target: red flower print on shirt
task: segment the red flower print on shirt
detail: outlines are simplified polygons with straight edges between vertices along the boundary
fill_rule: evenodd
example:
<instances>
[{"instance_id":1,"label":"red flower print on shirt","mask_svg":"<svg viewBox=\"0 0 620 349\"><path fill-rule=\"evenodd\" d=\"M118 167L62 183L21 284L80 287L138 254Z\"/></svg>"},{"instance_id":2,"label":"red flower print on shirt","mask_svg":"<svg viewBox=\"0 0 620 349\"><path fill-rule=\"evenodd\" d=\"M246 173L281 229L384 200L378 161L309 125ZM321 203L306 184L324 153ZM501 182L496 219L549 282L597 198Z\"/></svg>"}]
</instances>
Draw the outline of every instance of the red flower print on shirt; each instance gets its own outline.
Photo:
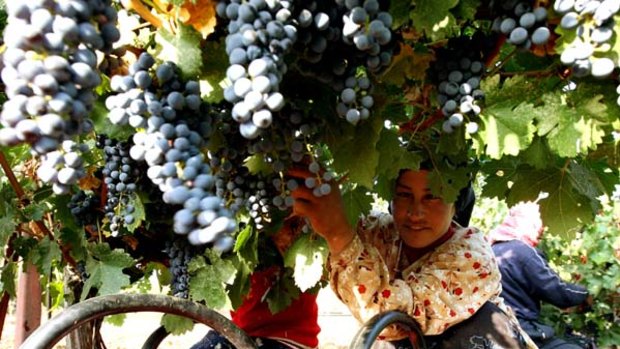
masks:
<instances>
[{"instance_id":1,"label":"red flower print on shirt","mask_svg":"<svg viewBox=\"0 0 620 349\"><path fill-rule=\"evenodd\" d=\"M470 258L472 257L472 254L468 252L466 252L465 251L464 256L469 259Z\"/></svg>"},{"instance_id":2,"label":"red flower print on shirt","mask_svg":"<svg viewBox=\"0 0 620 349\"><path fill-rule=\"evenodd\" d=\"M482 279L484 279L489 275L487 274L489 273L483 272L478 276Z\"/></svg>"},{"instance_id":3,"label":"red flower print on shirt","mask_svg":"<svg viewBox=\"0 0 620 349\"><path fill-rule=\"evenodd\" d=\"M472 308L468 308L468 311L472 316L475 312L476 311Z\"/></svg>"},{"instance_id":4,"label":"red flower print on shirt","mask_svg":"<svg viewBox=\"0 0 620 349\"><path fill-rule=\"evenodd\" d=\"M478 262L476 262L473 264L473 268L475 269L479 269L481 266L482 265Z\"/></svg>"},{"instance_id":5,"label":"red flower print on shirt","mask_svg":"<svg viewBox=\"0 0 620 349\"><path fill-rule=\"evenodd\" d=\"M446 289L448 285L447 284L446 282L442 280L441 283L442 287L445 289Z\"/></svg>"},{"instance_id":6,"label":"red flower print on shirt","mask_svg":"<svg viewBox=\"0 0 620 349\"><path fill-rule=\"evenodd\" d=\"M478 287L474 287L474 290L473 288L472 293L476 293L479 289Z\"/></svg>"},{"instance_id":7,"label":"red flower print on shirt","mask_svg":"<svg viewBox=\"0 0 620 349\"><path fill-rule=\"evenodd\" d=\"M456 288L455 290L454 288L454 294L458 296L460 296L463 292L464 291L460 288Z\"/></svg>"},{"instance_id":8,"label":"red flower print on shirt","mask_svg":"<svg viewBox=\"0 0 620 349\"><path fill-rule=\"evenodd\" d=\"M431 303L429 299L425 299L423 303L425 307L426 306L429 306Z\"/></svg>"},{"instance_id":9,"label":"red flower print on shirt","mask_svg":"<svg viewBox=\"0 0 620 349\"><path fill-rule=\"evenodd\" d=\"M358 286L358 291L361 295L362 294L366 292L366 288L365 285L361 284L359 285Z\"/></svg>"},{"instance_id":10,"label":"red flower print on shirt","mask_svg":"<svg viewBox=\"0 0 620 349\"><path fill-rule=\"evenodd\" d=\"M387 289L386 289L381 292L383 293L381 293L384 298L389 298L391 294L391 291Z\"/></svg>"},{"instance_id":11,"label":"red flower print on shirt","mask_svg":"<svg viewBox=\"0 0 620 349\"><path fill-rule=\"evenodd\" d=\"M450 310L449 316L450 315L451 317L455 317L456 316L456 312L454 310Z\"/></svg>"}]
</instances>

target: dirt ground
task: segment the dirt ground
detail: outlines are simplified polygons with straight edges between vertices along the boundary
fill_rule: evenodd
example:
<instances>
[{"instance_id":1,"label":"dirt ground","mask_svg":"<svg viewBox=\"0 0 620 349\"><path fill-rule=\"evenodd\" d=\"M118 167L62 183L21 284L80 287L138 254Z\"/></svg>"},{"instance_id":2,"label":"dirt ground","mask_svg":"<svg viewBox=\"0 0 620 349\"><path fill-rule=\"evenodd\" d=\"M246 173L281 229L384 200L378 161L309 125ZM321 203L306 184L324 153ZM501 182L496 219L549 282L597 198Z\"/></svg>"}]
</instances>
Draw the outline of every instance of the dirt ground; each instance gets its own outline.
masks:
<instances>
[{"instance_id":1,"label":"dirt ground","mask_svg":"<svg viewBox=\"0 0 620 349\"><path fill-rule=\"evenodd\" d=\"M351 317L346 307L337 299L329 287L320 291L318 299L319 309L319 324L322 330L319 336L320 348L331 349L347 348L359 327L358 321ZM147 338L159 325L161 314L157 313L134 313L128 315L123 326L117 327L105 322L102 328L102 336L108 349L130 349L141 348ZM158 347L164 349L181 349L188 348L202 337L208 328L203 325L196 325L192 331L180 336L170 336ZM15 320L11 311L6 320L0 342L0 349L14 349L14 342ZM65 348L63 340L55 348ZM12 303L10 309L14 308Z\"/></svg>"}]
</instances>

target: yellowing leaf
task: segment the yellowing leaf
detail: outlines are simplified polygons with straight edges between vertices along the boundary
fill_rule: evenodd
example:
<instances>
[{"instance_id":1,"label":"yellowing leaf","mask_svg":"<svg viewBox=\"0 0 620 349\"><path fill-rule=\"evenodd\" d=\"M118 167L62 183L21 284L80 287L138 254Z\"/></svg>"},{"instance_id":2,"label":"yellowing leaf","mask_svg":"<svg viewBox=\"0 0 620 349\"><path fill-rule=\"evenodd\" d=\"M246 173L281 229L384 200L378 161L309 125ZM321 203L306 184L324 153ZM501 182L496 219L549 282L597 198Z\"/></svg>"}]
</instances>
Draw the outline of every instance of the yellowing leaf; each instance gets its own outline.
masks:
<instances>
[{"instance_id":1,"label":"yellowing leaf","mask_svg":"<svg viewBox=\"0 0 620 349\"><path fill-rule=\"evenodd\" d=\"M186 25L190 25L202 35L203 39L205 38L213 32L217 23L215 9L216 1L206 0L186 0L184 4L179 9L178 16L177 18Z\"/></svg>"},{"instance_id":2,"label":"yellowing leaf","mask_svg":"<svg viewBox=\"0 0 620 349\"><path fill-rule=\"evenodd\" d=\"M405 78L416 80L424 80L426 73L426 71L434 57L431 53L425 52L415 52L412 47L402 42L399 54L393 58L393 62L383 75L381 80L393 83L396 85L401 85L405 82Z\"/></svg>"},{"instance_id":3,"label":"yellowing leaf","mask_svg":"<svg viewBox=\"0 0 620 349\"><path fill-rule=\"evenodd\" d=\"M80 189L85 191L89 190L93 190L99 188L101 184L101 180L94 176L94 172L97 170L96 167L90 167L87 171L87 175L83 178L79 180L78 185Z\"/></svg>"}]
</instances>

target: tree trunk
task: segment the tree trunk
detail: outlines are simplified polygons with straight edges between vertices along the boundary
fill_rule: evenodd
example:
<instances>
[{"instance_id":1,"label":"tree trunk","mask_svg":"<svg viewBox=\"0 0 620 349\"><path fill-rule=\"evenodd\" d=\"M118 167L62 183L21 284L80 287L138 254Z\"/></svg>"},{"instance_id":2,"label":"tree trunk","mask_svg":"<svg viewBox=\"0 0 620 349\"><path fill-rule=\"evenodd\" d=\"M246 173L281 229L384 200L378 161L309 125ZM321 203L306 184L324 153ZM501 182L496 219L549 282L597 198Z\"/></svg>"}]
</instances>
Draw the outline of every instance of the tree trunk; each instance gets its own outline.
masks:
<instances>
[{"instance_id":1,"label":"tree trunk","mask_svg":"<svg viewBox=\"0 0 620 349\"><path fill-rule=\"evenodd\" d=\"M25 272L20 274L17 295L17 303L14 348L18 348L32 332L40 326L41 322L41 315L42 305L41 290L39 278L39 274L36 268L33 264L27 264Z\"/></svg>"}]
</instances>

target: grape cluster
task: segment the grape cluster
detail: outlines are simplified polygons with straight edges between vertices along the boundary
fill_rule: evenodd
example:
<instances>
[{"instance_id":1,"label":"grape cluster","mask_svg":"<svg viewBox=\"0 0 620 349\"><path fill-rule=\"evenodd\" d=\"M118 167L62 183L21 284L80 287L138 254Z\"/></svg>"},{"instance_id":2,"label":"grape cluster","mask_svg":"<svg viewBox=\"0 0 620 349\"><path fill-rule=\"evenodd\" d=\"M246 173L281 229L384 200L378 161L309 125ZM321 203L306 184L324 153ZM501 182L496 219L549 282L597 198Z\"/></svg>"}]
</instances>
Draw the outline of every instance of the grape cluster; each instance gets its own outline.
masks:
<instances>
[{"instance_id":1,"label":"grape cluster","mask_svg":"<svg viewBox=\"0 0 620 349\"><path fill-rule=\"evenodd\" d=\"M340 92L339 101L337 105L337 111L340 116L345 118L351 124L355 125L361 120L367 119L370 115L370 110L374 104L374 98L372 97L371 90L372 85L370 79L365 76L358 78L351 76L345 80L345 88Z\"/></svg>"},{"instance_id":2,"label":"grape cluster","mask_svg":"<svg viewBox=\"0 0 620 349\"><path fill-rule=\"evenodd\" d=\"M478 38L461 37L451 40L446 47L437 51L437 61L433 68L432 76L437 84L438 100L441 107L441 112L446 119L442 122L442 130L446 133L451 133L466 122L466 132L471 133L477 132L478 126L476 122L472 120L482 111L478 101L484 100L484 93L480 87L480 83L486 68L482 59L483 52L480 47Z\"/></svg>"},{"instance_id":3,"label":"grape cluster","mask_svg":"<svg viewBox=\"0 0 620 349\"><path fill-rule=\"evenodd\" d=\"M77 224L81 226L88 226L95 225L99 218L101 201L99 196L95 193L87 193L84 191L77 191L71 198L67 206L69 209Z\"/></svg>"},{"instance_id":4,"label":"grape cluster","mask_svg":"<svg viewBox=\"0 0 620 349\"><path fill-rule=\"evenodd\" d=\"M117 236L121 232L121 227L135 223L134 213L136 208L132 204L133 197L136 193L139 171L136 163L129 155L130 146L127 142L117 141L100 135L97 145L103 149L105 163L102 172L107 190L106 202L104 206L105 217L109 220L109 226L112 236Z\"/></svg>"},{"instance_id":5,"label":"grape cluster","mask_svg":"<svg viewBox=\"0 0 620 349\"><path fill-rule=\"evenodd\" d=\"M137 61L130 66L128 75L116 75L111 78L111 89L118 94L110 95L106 100L106 106L109 111L108 117L112 123L122 125L128 124L136 128L156 128L167 120L174 120L177 116L177 112L186 108L192 111L198 111L202 102L200 96L200 88L198 82L192 81L183 84L179 78L174 63L166 62L154 68L155 60L150 54L144 52L138 57Z\"/></svg>"},{"instance_id":6,"label":"grape cluster","mask_svg":"<svg viewBox=\"0 0 620 349\"><path fill-rule=\"evenodd\" d=\"M357 0L340 0L335 2L341 6L344 5L348 11L343 17L344 23L342 29L342 36L345 43L352 44L360 51L366 54L365 64L370 71L377 72L391 63L392 57L392 53L388 46L392 38L391 28L393 19L389 12L381 11L379 1L377 0L367 0L363 1Z\"/></svg>"},{"instance_id":7,"label":"grape cluster","mask_svg":"<svg viewBox=\"0 0 620 349\"><path fill-rule=\"evenodd\" d=\"M69 193L72 185L76 184L86 173L83 167L83 155L89 151L88 145L83 144L79 144L71 140L66 140L61 143L59 148L41 155L40 159L41 163L37 171L38 178L47 183L51 183L53 192L60 195Z\"/></svg>"},{"instance_id":8,"label":"grape cluster","mask_svg":"<svg viewBox=\"0 0 620 349\"><path fill-rule=\"evenodd\" d=\"M284 105L284 97L279 91L279 85L287 69L283 55L290 50L297 37L297 29L293 24L292 11L293 1L277 0L271 1L259 0L243 1L219 1L217 8L218 15L228 20L228 35L226 39L226 49L230 64L227 70L227 77L233 83L225 89L224 96L227 101L234 104L232 111L232 118L239 123L240 132L245 138L252 139L258 137L262 130L270 127L273 121L273 112L279 111Z\"/></svg>"},{"instance_id":9,"label":"grape cluster","mask_svg":"<svg viewBox=\"0 0 620 349\"><path fill-rule=\"evenodd\" d=\"M195 248L187 243L187 240L183 239L173 239L172 241L168 240L163 251L168 255L169 261L169 270L171 274L171 291L173 296L186 299L189 298L189 284L190 276L188 270L189 263L196 254Z\"/></svg>"},{"instance_id":10,"label":"grape cluster","mask_svg":"<svg viewBox=\"0 0 620 349\"><path fill-rule=\"evenodd\" d=\"M518 47L526 50L530 49L531 45L545 45L549 40L551 33L547 25L547 9L541 6L533 8L531 1L508 0L510 1L502 1L499 5L497 11L503 14L493 21L492 29L507 36L507 41L512 44Z\"/></svg>"},{"instance_id":11,"label":"grape cluster","mask_svg":"<svg viewBox=\"0 0 620 349\"><path fill-rule=\"evenodd\" d=\"M561 54L560 59L564 65L572 66L572 74L576 77L592 76L596 78L604 78L610 76L618 63L611 58L595 53L599 51L607 51L602 48L612 43L614 39L614 28L616 24L613 17L620 11L620 2L613 0L595 1L555 0L553 7L556 12L562 15L560 25L563 29L575 31L577 38Z\"/></svg>"},{"instance_id":12,"label":"grape cluster","mask_svg":"<svg viewBox=\"0 0 620 349\"><path fill-rule=\"evenodd\" d=\"M222 244L231 238L227 235L235 230L236 224L231 212L224 207L224 201L214 193L215 178L201 149L204 144L204 139L198 128L188 123L204 117L202 108L203 104L199 96L199 84L195 81L182 82L176 66L173 62L163 62L155 67L155 60L147 53L143 53L129 69L129 75L112 77L112 88L121 93L108 97L105 104L111 109L108 116L114 123L123 124L128 123L139 130L132 137L133 144L128 153L135 161L145 161L148 167L147 176L163 193L163 201L168 204L183 206L174 213L174 231L179 234L187 235L191 244L204 244L209 243Z\"/></svg>"},{"instance_id":13,"label":"grape cluster","mask_svg":"<svg viewBox=\"0 0 620 349\"><path fill-rule=\"evenodd\" d=\"M8 23L5 30L6 50L3 55L4 66L1 75L6 87L7 100L0 115L0 121L4 127L0 131L0 144L13 145L25 142L30 144L33 154L47 156L47 163L41 166L54 167L59 155L48 155L52 152L68 152L63 142L75 136L92 131L93 125L87 116L96 98L92 90L102 82L96 70L97 60L96 51L109 51L120 35L116 26L116 10L111 6L110 1L78 0L56 1L37 1L15 0L7 3ZM50 175L41 177L51 180L57 193L66 193L66 186L74 183L79 176L67 175L68 170L61 176Z\"/></svg>"}]
</instances>

